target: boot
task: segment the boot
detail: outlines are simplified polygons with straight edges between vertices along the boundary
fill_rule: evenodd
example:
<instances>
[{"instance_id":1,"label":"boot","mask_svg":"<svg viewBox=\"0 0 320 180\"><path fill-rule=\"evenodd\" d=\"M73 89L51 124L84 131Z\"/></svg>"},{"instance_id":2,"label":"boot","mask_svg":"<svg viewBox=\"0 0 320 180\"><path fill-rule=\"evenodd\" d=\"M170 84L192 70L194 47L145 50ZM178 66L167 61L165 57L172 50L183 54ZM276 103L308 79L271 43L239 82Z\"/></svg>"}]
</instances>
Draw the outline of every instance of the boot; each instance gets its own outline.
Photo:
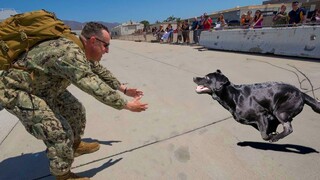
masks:
<instances>
[{"instance_id":1,"label":"boot","mask_svg":"<svg viewBox=\"0 0 320 180\"><path fill-rule=\"evenodd\" d=\"M88 142L81 141L81 142L77 144L79 145L75 144L74 150L75 149L74 153L74 157L76 157L80 156L84 154L92 153L98 150L99 150L100 146L98 142L86 143Z\"/></svg>"},{"instance_id":2,"label":"boot","mask_svg":"<svg viewBox=\"0 0 320 180\"><path fill-rule=\"evenodd\" d=\"M68 173L63 175L58 176L54 176L56 177L56 180L91 180L87 177L80 177L77 175L69 171Z\"/></svg>"}]
</instances>

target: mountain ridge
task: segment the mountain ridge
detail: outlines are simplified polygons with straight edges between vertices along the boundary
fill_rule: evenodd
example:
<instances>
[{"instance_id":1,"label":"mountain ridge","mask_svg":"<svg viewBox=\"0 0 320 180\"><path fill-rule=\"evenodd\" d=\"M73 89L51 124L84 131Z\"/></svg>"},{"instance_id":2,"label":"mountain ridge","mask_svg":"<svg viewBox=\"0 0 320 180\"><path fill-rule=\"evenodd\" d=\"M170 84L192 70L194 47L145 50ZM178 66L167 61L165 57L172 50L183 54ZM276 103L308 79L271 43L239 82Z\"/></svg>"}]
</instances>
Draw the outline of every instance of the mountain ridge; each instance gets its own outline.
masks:
<instances>
[{"instance_id":1,"label":"mountain ridge","mask_svg":"<svg viewBox=\"0 0 320 180\"><path fill-rule=\"evenodd\" d=\"M81 30L83 27L87 22L82 23L77 21L67 20L62 20L65 24L69 26L72 30ZM119 25L121 24L116 22L113 23L100 21L95 21L98 22L106 26L110 30L114 27L118 26Z\"/></svg>"}]
</instances>

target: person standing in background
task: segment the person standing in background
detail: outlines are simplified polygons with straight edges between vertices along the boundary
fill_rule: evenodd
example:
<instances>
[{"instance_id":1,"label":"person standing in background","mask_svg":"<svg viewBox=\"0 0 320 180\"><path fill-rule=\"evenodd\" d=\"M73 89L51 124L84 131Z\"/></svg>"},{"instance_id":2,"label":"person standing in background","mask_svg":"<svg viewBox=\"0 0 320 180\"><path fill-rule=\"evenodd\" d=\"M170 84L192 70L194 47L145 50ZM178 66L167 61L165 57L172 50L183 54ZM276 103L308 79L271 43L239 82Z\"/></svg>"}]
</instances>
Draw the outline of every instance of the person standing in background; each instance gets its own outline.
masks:
<instances>
[{"instance_id":1,"label":"person standing in background","mask_svg":"<svg viewBox=\"0 0 320 180\"><path fill-rule=\"evenodd\" d=\"M198 37L199 30L198 32L200 26L200 22L198 21L197 17L195 17L191 27L191 29L193 32L193 42L194 44L198 44L199 42L199 37L198 39L199 35Z\"/></svg>"},{"instance_id":2,"label":"person standing in background","mask_svg":"<svg viewBox=\"0 0 320 180\"><path fill-rule=\"evenodd\" d=\"M284 11L286 11L286 7L287 6L283 5L280 7L280 11L275 14L273 18L273 23L275 26L284 25L289 23L289 19L288 14Z\"/></svg>"},{"instance_id":3,"label":"person standing in background","mask_svg":"<svg viewBox=\"0 0 320 180\"><path fill-rule=\"evenodd\" d=\"M300 24L304 24L306 21L306 11L304 9L299 7L299 3L298 1L294 1L293 3L292 1L292 9L289 13L289 24L294 25Z\"/></svg>"},{"instance_id":4,"label":"person standing in background","mask_svg":"<svg viewBox=\"0 0 320 180\"><path fill-rule=\"evenodd\" d=\"M252 25L250 26L255 29L256 28L262 28L263 16L261 10L256 10Z\"/></svg>"}]
</instances>

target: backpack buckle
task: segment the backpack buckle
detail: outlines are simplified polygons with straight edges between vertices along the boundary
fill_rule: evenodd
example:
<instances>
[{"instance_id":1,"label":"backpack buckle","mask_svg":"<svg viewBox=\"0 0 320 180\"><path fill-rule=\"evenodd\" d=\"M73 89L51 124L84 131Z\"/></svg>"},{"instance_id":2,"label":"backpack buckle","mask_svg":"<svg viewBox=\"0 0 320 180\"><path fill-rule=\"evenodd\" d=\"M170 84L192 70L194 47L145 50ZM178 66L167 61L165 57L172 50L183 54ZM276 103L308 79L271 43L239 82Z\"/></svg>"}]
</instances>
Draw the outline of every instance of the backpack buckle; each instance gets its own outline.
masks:
<instances>
[{"instance_id":1,"label":"backpack buckle","mask_svg":"<svg viewBox=\"0 0 320 180\"><path fill-rule=\"evenodd\" d=\"M20 31L20 37L22 41L26 41L28 38L27 34L23 31Z\"/></svg>"},{"instance_id":2,"label":"backpack buckle","mask_svg":"<svg viewBox=\"0 0 320 180\"><path fill-rule=\"evenodd\" d=\"M3 51L7 53L9 50L9 46L2 40L0 40L0 46Z\"/></svg>"}]
</instances>

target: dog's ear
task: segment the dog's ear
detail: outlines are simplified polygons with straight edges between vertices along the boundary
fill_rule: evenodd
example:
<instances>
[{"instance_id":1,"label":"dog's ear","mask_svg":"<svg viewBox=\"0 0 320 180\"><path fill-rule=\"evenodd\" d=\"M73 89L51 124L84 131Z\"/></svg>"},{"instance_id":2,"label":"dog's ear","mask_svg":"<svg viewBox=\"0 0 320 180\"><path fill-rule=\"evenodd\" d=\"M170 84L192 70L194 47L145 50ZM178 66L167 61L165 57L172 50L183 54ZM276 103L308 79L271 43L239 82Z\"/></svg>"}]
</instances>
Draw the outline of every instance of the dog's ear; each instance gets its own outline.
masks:
<instances>
[{"instance_id":1,"label":"dog's ear","mask_svg":"<svg viewBox=\"0 0 320 180\"><path fill-rule=\"evenodd\" d=\"M215 89L213 90L218 91L222 90L222 89L225 85L229 85L230 83L229 79L225 76L222 74L220 74L216 76Z\"/></svg>"},{"instance_id":2,"label":"dog's ear","mask_svg":"<svg viewBox=\"0 0 320 180\"><path fill-rule=\"evenodd\" d=\"M222 73L220 69L217 69L216 72L218 73Z\"/></svg>"}]
</instances>

